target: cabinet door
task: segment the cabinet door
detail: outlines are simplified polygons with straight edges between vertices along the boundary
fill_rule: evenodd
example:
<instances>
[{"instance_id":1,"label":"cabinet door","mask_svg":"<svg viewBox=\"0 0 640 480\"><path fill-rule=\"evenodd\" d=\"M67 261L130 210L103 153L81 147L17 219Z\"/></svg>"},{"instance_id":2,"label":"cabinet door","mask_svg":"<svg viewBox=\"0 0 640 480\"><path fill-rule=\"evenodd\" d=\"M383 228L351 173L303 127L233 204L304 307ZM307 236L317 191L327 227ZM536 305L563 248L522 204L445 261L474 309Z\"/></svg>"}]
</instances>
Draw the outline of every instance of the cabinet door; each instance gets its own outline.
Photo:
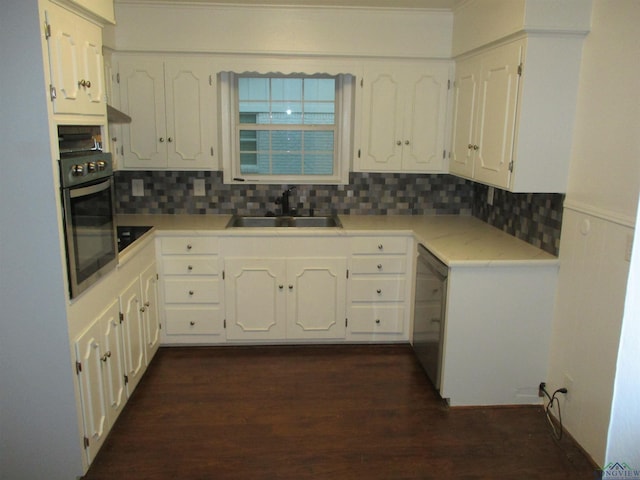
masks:
<instances>
[{"instance_id":1,"label":"cabinet door","mask_svg":"<svg viewBox=\"0 0 640 480\"><path fill-rule=\"evenodd\" d=\"M454 108L453 115L454 121L452 135L452 153L450 163L450 172L469 178L473 178L474 170L474 125L478 91L478 79L480 64L476 59L469 59L458 63L456 70L456 78L454 84Z\"/></svg>"},{"instance_id":2,"label":"cabinet door","mask_svg":"<svg viewBox=\"0 0 640 480\"><path fill-rule=\"evenodd\" d=\"M418 70L407 75L405 91L406 97L404 102L403 139L402 170L413 172L432 172L443 171L444 167L445 133L448 91L449 69L448 65L442 64Z\"/></svg>"},{"instance_id":3,"label":"cabinet door","mask_svg":"<svg viewBox=\"0 0 640 480\"><path fill-rule=\"evenodd\" d=\"M76 340L75 347L78 364L77 368L80 390L86 451L89 462L93 459L106 437L109 430L107 406L108 402L103 379L103 361L104 349L102 345L102 335L100 319L92 323L91 327Z\"/></svg>"},{"instance_id":4,"label":"cabinet door","mask_svg":"<svg viewBox=\"0 0 640 480\"><path fill-rule=\"evenodd\" d=\"M403 113L401 78L397 71L389 67L383 70L365 70L363 88L362 142L360 166L363 171L400 171L402 163L403 127L402 123Z\"/></svg>"},{"instance_id":5,"label":"cabinet door","mask_svg":"<svg viewBox=\"0 0 640 480\"><path fill-rule=\"evenodd\" d=\"M78 36L82 43L80 47L81 61L81 88L84 95L83 109L83 113L92 114L105 114L105 107L104 103L105 91L104 72L102 50L102 30L99 26L86 22L82 22L76 21Z\"/></svg>"},{"instance_id":6,"label":"cabinet door","mask_svg":"<svg viewBox=\"0 0 640 480\"><path fill-rule=\"evenodd\" d=\"M130 396L140 379L145 369L145 336L144 325L141 310L141 291L139 278L136 278L125 290L120 296L120 306L123 317L123 323L124 327L123 332L125 351L125 360L127 380L127 392Z\"/></svg>"},{"instance_id":7,"label":"cabinet door","mask_svg":"<svg viewBox=\"0 0 640 480\"><path fill-rule=\"evenodd\" d=\"M104 380L109 418L111 425L116 420L126 401L125 368L125 355L123 341L122 324L119 317L119 304L116 298L103 314L100 320L104 349L103 355L105 376Z\"/></svg>"},{"instance_id":8,"label":"cabinet door","mask_svg":"<svg viewBox=\"0 0 640 480\"><path fill-rule=\"evenodd\" d=\"M54 113L76 113L79 108L80 85L79 84L81 72L80 61L81 54L80 49L81 40L78 39L75 26L75 22L80 20L76 15L65 9L49 3L46 12L46 17L50 30L50 36L48 40L49 59L52 85L56 91L56 95L53 104Z\"/></svg>"},{"instance_id":9,"label":"cabinet door","mask_svg":"<svg viewBox=\"0 0 640 480\"><path fill-rule=\"evenodd\" d=\"M165 121L164 81L163 64L161 60L144 58L121 58L118 63L120 74L120 99L122 110L132 118L131 123L124 125L122 129L124 146L124 168L143 169L163 167L167 165L167 139Z\"/></svg>"},{"instance_id":10,"label":"cabinet door","mask_svg":"<svg viewBox=\"0 0 640 480\"><path fill-rule=\"evenodd\" d=\"M143 271L140 277L143 304L142 311L142 316L145 329L145 353L146 365L149 365L159 346L160 340L160 327L157 303L157 278L155 264L152 264Z\"/></svg>"},{"instance_id":11,"label":"cabinet door","mask_svg":"<svg viewBox=\"0 0 640 480\"><path fill-rule=\"evenodd\" d=\"M227 332L227 340L283 340L286 336L286 293L285 289L286 277L285 259L235 258L227 258L225 262L226 279L225 284L225 300Z\"/></svg>"},{"instance_id":12,"label":"cabinet door","mask_svg":"<svg viewBox=\"0 0 640 480\"><path fill-rule=\"evenodd\" d=\"M287 339L333 339L344 338L345 334L346 304L346 277L347 265L346 258L305 258L287 260Z\"/></svg>"},{"instance_id":13,"label":"cabinet door","mask_svg":"<svg viewBox=\"0 0 640 480\"><path fill-rule=\"evenodd\" d=\"M521 62L523 45L519 43L512 43L492 50L483 56L480 82L475 140L474 144L478 146L474 176L478 181L509 189L510 179L510 164L513 154L519 83L518 68Z\"/></svg>"},{"instance_id":14,"label":"cabinet door","mask_svg":"<svg viewBox=\"0 0 640 480\"><path fill-rule=\"evenodd\" d=\"M167 144L168 168L179 169L214 168L215 138L217 134L216 119L216 92L214 78L210 62L205 59L172 59L165 62Z\"/></svg>"}]
</instances>

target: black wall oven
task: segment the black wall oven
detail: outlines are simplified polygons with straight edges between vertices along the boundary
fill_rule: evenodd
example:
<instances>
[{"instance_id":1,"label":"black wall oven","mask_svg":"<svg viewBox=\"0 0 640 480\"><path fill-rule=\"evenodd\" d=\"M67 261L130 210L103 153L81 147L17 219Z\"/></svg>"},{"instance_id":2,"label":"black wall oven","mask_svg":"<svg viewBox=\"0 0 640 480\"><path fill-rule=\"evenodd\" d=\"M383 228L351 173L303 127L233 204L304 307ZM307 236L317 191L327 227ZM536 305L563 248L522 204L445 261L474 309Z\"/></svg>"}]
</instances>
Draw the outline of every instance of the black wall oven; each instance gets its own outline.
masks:
<instances>
[{"instance_id":1,"label":"black wall oven","mask_svg":"<svg viewBox=\"0 0 640 480\"><path fill-rule=\"evenodd\" d=\"M114 193L113 168L111 154L97 150L67 152L63 153L61 148L60 168L64 226L68 272L71 299L76 297L108 272L114 269L117 263L117 245L114 209Z\"/></svg>"}]
</instances>

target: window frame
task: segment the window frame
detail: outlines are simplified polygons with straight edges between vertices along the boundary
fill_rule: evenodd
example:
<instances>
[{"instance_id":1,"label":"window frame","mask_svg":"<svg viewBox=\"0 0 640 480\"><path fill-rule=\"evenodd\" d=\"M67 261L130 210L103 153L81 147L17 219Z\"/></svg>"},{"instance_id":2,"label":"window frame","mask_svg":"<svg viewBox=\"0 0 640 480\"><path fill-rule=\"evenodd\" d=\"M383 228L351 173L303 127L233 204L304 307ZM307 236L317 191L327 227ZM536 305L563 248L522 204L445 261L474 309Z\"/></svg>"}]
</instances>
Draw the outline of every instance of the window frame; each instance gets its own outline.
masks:
<instances>
[{"instance_id":1,"label":"window frame","mask_svg":"<svg viewBox=\"0 0 640 480\"><path fill-rule=\"evenodd\" d=\"M293 74L289 75L277 73L261 74L254 73L240 74L229 72L219 73L221 117L221 146L223 162L224 183L303 184L348 184L349 170L351 162L353 131L355 76L347 74L332 75L320 74ZM284 175L264 174L242 174L240 162L240 130L252 124L240 123L238 79L244 77L287 78L334 78L336 82L335 109L335 124L332 130L323 126L316 128L301 124L269 124L259 129L264 130L325 131L334 130L333 173L330 175L306 174L288 174Z\"/></svg>"}]
</instances>

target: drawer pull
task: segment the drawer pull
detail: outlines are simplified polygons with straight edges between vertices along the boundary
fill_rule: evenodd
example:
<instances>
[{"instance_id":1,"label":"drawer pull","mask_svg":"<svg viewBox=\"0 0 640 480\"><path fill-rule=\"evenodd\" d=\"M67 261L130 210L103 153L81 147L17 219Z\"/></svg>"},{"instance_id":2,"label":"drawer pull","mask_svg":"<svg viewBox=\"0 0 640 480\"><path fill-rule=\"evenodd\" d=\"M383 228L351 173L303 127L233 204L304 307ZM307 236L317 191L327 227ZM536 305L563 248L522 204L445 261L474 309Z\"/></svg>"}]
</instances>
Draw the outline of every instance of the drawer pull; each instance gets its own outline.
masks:
<instances>
[{"instance_id":1,"label":"drawer pull","mask_svg":"<svg viewBox=\"0 0 640 480\"><path fill-rule=\"evenodd\" d=\"M383 244L379 244L378 247L378 249L382 251L384 249Z\"/></svg>"},{"instance_id":2,"label":"drawer pull","mask_svg":"<svg viewBox=\"0 0 640 480\"><path fill-rule=\"evenodd\" d=\"M186 250L191 250L193 248L191 244L187 244L186 248L188 249Z\"/></svg>"},{"instance_id":3,"label":"drawer pull","mask_svg":"<svg viewBox=\"0 0 640 480\"><path fill-rule=\"evenodd\" d=\"M193 296L195 292L193 290L189 290L188 294L191 296Z\"/></svg>"},{"instance_id":4,"label":"drawer pull","mask_svg":"<svg viewBox=\"0 0 640 480\"><path fill-rule=\"evenodd\" d=\"M190 326L195 326L195 322L193 321L191 321L189 322Z\"/></svg>"},{"instance_id":5,"label":"drawer pull","mask_svg":"<svg viewBox=\"0 0 640 480\"><path fill-rule=\"evenodd\" d=\"M377 267L378 270L382 270L383 267L382 264L378 264Z\"/></svg>"},{"instance_id":6,"label":"drawer pull","mask_svg":"<svg viewBox=\"0 0 640 480\"><path fill-rule=\"evenodd\" d=\"M377 289L376 291L378 295L382 294L382 290L381 289Z\"/></svg>"},{"instance_id":7,"label":"drawer pull","mask_svg":"<svg viewBox=\"0 0 640 480\"><path fill-rule=\"evenodd\" d=\"M381 321L380 319L376 319L375 322L378 326L381 322Z\"/></svg>"},{"instance_id":8,"label":"drawer pull","mask_svg":"<svg viewBox=\"0 0 640 480\"><path fill-rule=\"evenodd\" d=\"M190 271L194 270L193 269L193 266L192 265L188 265L187 269Z\"/></svg>"}]
</instances>

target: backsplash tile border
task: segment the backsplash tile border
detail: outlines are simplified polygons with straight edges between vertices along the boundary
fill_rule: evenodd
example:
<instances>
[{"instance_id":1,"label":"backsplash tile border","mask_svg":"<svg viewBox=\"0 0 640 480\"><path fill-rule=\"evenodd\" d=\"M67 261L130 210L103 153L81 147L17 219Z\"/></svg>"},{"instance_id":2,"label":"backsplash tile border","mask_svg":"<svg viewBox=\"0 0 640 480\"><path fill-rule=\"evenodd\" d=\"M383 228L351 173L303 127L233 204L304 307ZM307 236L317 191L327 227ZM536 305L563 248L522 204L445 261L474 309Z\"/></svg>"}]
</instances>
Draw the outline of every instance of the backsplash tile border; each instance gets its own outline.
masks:
<instances>
[{"instance_id":1,"label":"backsplash tile border","mask_svg":"<svg viewBox=\"0 0 640 480\"><path fill-rule=\"evenodd\" d=\"M564 198L564 194L515 194L495 188L493 206L487 204L488 187L447 174L362 173L351 172L349 185L298 185L292 197L292 206L297 206L300 214L309 214L311 208L317 215L340 214L420 215L472 215L553 255L558 255ZM261 215L278 209L275 200L288 185L231 185L223 183L221 171L117 171L115 175L116 213L155 214L222 214ZM131 189L131 179L143 179L145 197L133 197ZM193 197L193 180L197 178L204 179L206 196Z\"/></svg>"}]
</instances>

